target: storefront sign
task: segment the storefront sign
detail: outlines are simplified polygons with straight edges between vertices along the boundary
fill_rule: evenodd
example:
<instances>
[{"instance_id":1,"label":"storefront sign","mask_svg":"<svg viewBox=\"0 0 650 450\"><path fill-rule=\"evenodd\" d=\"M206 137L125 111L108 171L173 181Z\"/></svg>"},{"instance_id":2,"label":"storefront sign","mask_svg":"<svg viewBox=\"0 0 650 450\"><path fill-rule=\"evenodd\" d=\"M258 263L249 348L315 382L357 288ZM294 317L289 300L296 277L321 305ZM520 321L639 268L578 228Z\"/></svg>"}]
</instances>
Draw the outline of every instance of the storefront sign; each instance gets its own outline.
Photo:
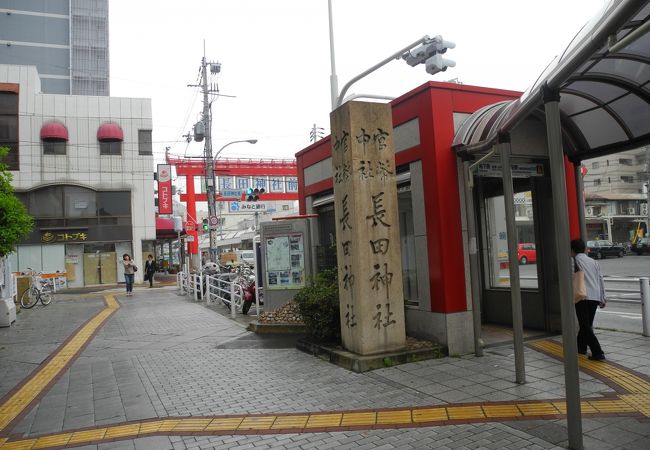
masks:
<instances>
[{"instance_id":1,"label":"storefront sign","mask_svg":"<svg viewBox=\"0 0 650 450\"><path fill-rule=\"evenodd\" d=\"M41 233L41 243L50 243L73 242L83 242L88 240L88 236L85 231L79 232L66 232L46 231Z\"/></svg>"},{"instance_id":2,"label":"storefront sign","mask_svg":"<svg viewBox=\"0 0 650 450\"><path fill-rule=\"evenodd\" d=\"M169 164L158 164L157 169L158 191L158 210L159 214L173 214L172 201L171 167Z\"/></svg>"},{"instance_id":3,"label":"storefront sign","mask_svg":"<svg viewBox=\"0 0 650 450\"><path fill-rule=\"evenodd\" d=\"M266 202L229 202L229 213L243 213L265 212L270 210Z\"/></svg>"},{"instance_id":4,"label":"storefront sign","mask_svg":"<svg viewBox=\"0 0 650 450\"><path fill-rule=\"evenodd\" d=\"M304 287L305 283L304 239L303 234L295 233L267 238L265 244L266 266L266 276L267 276L265 288L271 290L298 289Z\"/></svg>"},{"instance_id":5,"label":"storefront sign","mask_svg":"<svg viewBox=\"0 0 650 450\"><path fill-rule=\"evenodd\" d=\"M511 166L512 178L523 178L540 176L544 176L544 164L512 164ZM496 177L500 178L503 176L502 171L502 167L500 163L482 163L478 165L477 175L484 177Z\"/></svg>"}]
</instances>

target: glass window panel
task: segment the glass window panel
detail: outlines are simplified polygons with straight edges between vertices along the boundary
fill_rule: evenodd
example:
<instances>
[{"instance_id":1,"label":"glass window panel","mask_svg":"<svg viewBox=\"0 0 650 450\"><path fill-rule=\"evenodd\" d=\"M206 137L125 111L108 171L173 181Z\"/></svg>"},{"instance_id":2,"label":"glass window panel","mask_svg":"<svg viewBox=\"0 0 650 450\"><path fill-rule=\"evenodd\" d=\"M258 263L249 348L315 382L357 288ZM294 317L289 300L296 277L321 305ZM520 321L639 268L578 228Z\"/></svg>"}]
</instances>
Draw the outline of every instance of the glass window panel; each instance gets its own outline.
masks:
<instances>
[{"instance_id":1,"label":"glass window panel","mask_svg":"<svg viewBox=\"0 0 650 450\"><path fill-rule=\"evenodd\" d=\"M18 115L0 115L0 142L4 141L8 141L15 142L18 140Z\"/></svg>"},{"instance_id":2,"label":"glass window panel","mask_svg":"<svg viewBox=\"0 0 650 450\"><path fill-rule=\"evenodd\" d=\"M65 155L66 153L67 142L65 141L43 140L43 154L48 155Z\"/></svg>"},{"instance_id":3,"label":"glass window panel","mask_svg":"<svg viewBox=\"0 0 650 450\"><path fill-rule=\"evenodd\" d=\"M18 94L11 92L0 92L0 114L18 115Z\"/></svg>"},{"instance_id":4,"label":"glass window panel","mask_svg":"<svg viewBox=\"0 0 650 450\"><path fill-rule=\"evenodd\" d=\"M100 155L121 155L121 151L122 143L121 141L114 142L104 141L100 141Z\"/></svg>"},{"instance_id":5,"label":"glass window panel","mask_svg":"<svg viewBox=\"0 0 650 450\"><path fill-rule=\"evenodd\" d=\"M609 105L623 120L632 133L635 138L646 133L647 132L648 122L650 119L650 105L644 100L633 94L629 94L624 97L614 102Z\"/></svg>"},{"instance_id":6,"label":"glass window panel","mask_svg":"<svg viewBox=\"0 0 650 450\"><path fill-rule=\"evenodd\" d=\"M71 186L64 186L64 196L65 216L73 218L78 217L96 217L96 193L95 191L79 187Z\"/></svg>"},{"instance_id":7,"label":"glass window panel","mask_svg":"<svg viewBox=\"0 0 650 450\"><path fill-rule=\"evenodd\" d=\"M19 155L18 144L16 143L2 142L0 139L0 146L9 148L9 153L5 157L0 160L8 166L8 170L17 171L19 170Z\"/></svg>"},{"instance_id":8,"label":"glass window panel","mask_svg":"<svg viewBox=\"0 0 650 450\"><path fill-rule=\"evenodd\" d=\"M401 259L402 263L403 291L405 304L415 306L419 305L419 299L417 279L416 248L414 230L412 204L410 191L398 193L398 210L400 226Z\"/></svg>"},{"instance_id":9,"label":"glass window panel","mask_svg":"<svg viewBox=\"0 0 650 450\"><path fill-rule=\"evenodd\" d=\"M639 64L638 61L634 61L626 59L618 59L608 58L602 60L596 64L594 66L588 73L603 73L615 75L626 79L638 85L644 84L650 80L650 65L646 64Z\"/></svg>"},{"instance_id":10,"label":"glass window panel","mask_svg":"<svg viewBox=\"0 0 650 450\"><path fill-rule=\"evenodd\" d=\"M614 120L609 114L601 109L573 116L573 121L583 134L588 143L591 148L595 148L620 141L627 140L627 137L623 130Z\"/></svg>"},{"instance_id":11,"label":"glass window panel","mask_svg":"<svg viewBox=\"0 0 650 450\"><path fill-rule=\"evenodd\" d=\"M131 216L131 207L130 192L126 191L117 191L113 192L97 192L97 202L98 214L100 217L105 216Z\"/></svg>"},{"instance_id":12,"label":"glass window panel","mask_svg":"<svg viewBox=\"0 0 650 450\"><path fill-rule=\"evenodd\" d=\"M42 262L41 245L22 245L18 247L18 271L25 271L30 270L37 271L42 271Z\"/></svg>"},{"instance_id":13,"label":"glass window panel","mask_svg":"<svg viewBox=\"0 0 650 450\"><path fill-rule=\"evenodd\" d=\"M488 280L488 285L493 288L505 288L510 287L510 276L504 196L497 196L485 199L486 233L488 251L485 257L486 276ZM532 193L529 191L521 193L516 193L514 197L515 207L515 223L517 234L517 259L519 263L520 286L524 289L534 289L538 287L537 268L537 257L535 237L535 230L532 199Z\"/></svg>"},{"instance_id":14,"label":"glass window panel","mask_svg":"<svg viewBox=\"0 0 650 450\"><path fill-rule=\"evenodd\" d=\"M35 217L64 217L62 188L59 186L51 186L30 192L29 209L29 213Z\"/></svg>"},{"instance_id":15,"label":"glass window panel","mask_svg":"<svg viewBox=\"0 0 650 450\"><path fill-rule=\"evenodd\" d=\"M625 90L607 83L596 82L592 81L577 81L570 84L567 88L570 90L575 90L586 94L599 100L604 103L608 103L612 100L625 94Z\"/></svg>"},{"instance_id":16,"label":"glass window panel","mask_svg":"<svg viewBox=\"0 0 650 450\"><path fill-rule=\"evenodd\" d=\"M563 93L561 99L561 108L563 113L568 115L572 115L598 106L597 104L582 97L565 93Z\"/></svg>"},{"instance_id":17,"label":"glass window panel","mask_svg":"<svg viewBox=\"0 0 650 450\"><path fill-rule=\"evenodd\" d=\"M152 155L152 130L138 130L138 147L139 155Z\"/></svg>"}]
</instances>

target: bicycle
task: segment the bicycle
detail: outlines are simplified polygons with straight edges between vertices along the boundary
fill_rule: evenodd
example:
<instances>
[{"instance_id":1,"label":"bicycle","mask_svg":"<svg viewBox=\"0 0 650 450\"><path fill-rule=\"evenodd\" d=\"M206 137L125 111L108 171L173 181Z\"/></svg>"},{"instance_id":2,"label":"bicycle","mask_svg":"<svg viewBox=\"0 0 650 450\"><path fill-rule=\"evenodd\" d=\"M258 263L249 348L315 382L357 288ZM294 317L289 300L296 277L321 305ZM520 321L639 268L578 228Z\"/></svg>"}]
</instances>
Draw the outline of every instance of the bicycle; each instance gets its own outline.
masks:
<instances>
[{"instance_id":1,"label":"bicycle","mask_svg":"<svg viewBox=\"0 0 650 450\"><path fill-rule=\"evenodd\" d=\"M43 279L32 271L30 274L30 286L22 294L20 298L20 303L22 308L29 309L36 305L40 299L42 305L46 306L50 304L53 298L52 285L47 281Z\"/></svg>"}]
</instances>

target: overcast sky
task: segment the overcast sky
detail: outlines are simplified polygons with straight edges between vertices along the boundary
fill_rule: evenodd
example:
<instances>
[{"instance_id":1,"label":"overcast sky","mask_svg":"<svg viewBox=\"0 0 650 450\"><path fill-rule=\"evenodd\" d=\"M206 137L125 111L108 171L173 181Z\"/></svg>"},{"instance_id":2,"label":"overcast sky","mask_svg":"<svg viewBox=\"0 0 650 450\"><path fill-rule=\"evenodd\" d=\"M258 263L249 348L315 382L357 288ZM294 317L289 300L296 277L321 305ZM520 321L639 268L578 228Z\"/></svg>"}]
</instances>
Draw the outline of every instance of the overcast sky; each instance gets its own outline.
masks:
<instances>
[{"instance_id":1,"label":"overcast sky","mask_svg":"<svg viewBox=\"0 0 650 450\"><path fill-rule=\"evenodd\" d=\"M196 83L205 45L207 60L222 63L222 72L216 79L221 93L236 98L220 97L213 104L213 146L216 151L229 141L258 138L257 145L239 144L228 146L222 157L265 158L291 157L309 144L309 133L314 123L329 133L330 91L330 61L327 0L110 0L111 96L152 98L153 108L153 134L155 161L161 163L166 145L176 154L199 155L204 144L186 144L182 137L200 117L201 99L198 89L186 86ZM423 66L412 68L403 61L393 61L353 86L348 93L359 93L398 96L430 80L443 81L456 78L464 84L524 91L589 19L606 3L602 0L492 0L333 0L336 65L340 87L355 76L424 35L441 35L457 45L444 56L456 61L456 67L433 76L426 73Z\"/></svg>"}]
</instances>

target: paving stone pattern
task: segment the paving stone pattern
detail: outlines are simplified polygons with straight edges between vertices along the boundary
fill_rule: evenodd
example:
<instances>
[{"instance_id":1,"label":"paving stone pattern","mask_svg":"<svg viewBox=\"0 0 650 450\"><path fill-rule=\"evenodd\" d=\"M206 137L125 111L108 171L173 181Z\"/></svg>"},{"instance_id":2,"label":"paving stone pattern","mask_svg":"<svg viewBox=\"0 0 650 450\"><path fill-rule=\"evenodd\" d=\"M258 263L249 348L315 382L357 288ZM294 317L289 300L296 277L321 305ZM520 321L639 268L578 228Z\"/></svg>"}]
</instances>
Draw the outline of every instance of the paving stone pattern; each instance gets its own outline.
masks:
<instances>
[{"instance_id":1,"label":"paving stone pattern","mask_svg":"<svg viewBox=\"0 0 650 450\"><path fill-rule=\"evenodd\" d=\"M484 358L468 356L410 363L362 374L353 373L291 348L272 349L252 348L219 348L251 336L241 324L177 294L173 287L152 290L137 289L133 297L118 297L122 307L112 316L82 354L11 433L29 436L154 417L259 413L282 413L432 405L461 402L555 399L564 398L563 363L531 349L525 350L527 384L515 385L513 348L508 346L486 349ZM566 420L514 421L433 427L298 434L176 437L159 436L81 447L91 449L258 449L361 448L410 449L430 448L533 449L559 448L566 445ZM0 358L13 363L0 369L0 388L6 392L50 353L82 323L103 307L100 298L84 297L21 313L20 328L0 329ZM650 448L650 423L627 417L584 419L586 448ZM609 359L650 375L650 363L646 353L648 339L633 334L598 332ZM599 397L613 390L598 379L580 373L582 397Z\"/></svg>"}]
</instances>

